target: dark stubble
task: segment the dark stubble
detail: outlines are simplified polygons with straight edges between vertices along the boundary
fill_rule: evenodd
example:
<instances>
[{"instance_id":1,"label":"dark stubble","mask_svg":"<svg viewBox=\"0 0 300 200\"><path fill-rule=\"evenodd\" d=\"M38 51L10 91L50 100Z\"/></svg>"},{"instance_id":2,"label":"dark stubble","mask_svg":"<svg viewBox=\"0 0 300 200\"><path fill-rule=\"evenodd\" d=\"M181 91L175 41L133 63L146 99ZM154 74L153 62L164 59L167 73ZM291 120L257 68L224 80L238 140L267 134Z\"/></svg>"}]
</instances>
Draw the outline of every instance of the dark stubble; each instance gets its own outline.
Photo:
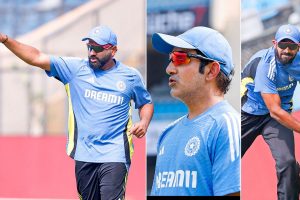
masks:
<instances>
[{"instance_id":1,"label":"dark stubble","mask_svg":"<svg viewBox=\"0 0 300 200\"><path fill-rule=\"evenodd\" d=\"M279 53L277 49L275 49L276 56L277 58L280 62L281 63L284 65L292 63L292 62L294 59L296 55L296 54L294 55L290 53L284 53L282 52L280 56ZM284 59L282 56L284 55L289 56L293 56L289 58L286 57Z\"/></svg>"},{"instance_id":2,"label":"dark stubble","mask_svg":"<svg viewBox=\"0 0 300 200\"><path fill-rule=\"evenodd\" d=\"M94 56L89 56L89 65L94 69L102 69L105 65L110 59L111 58L111 54L106 54L103 58L99 59L98 57ZM92 58L98 60L95 62L91 62L91 60Z\"/></svg>"}]
</instances>

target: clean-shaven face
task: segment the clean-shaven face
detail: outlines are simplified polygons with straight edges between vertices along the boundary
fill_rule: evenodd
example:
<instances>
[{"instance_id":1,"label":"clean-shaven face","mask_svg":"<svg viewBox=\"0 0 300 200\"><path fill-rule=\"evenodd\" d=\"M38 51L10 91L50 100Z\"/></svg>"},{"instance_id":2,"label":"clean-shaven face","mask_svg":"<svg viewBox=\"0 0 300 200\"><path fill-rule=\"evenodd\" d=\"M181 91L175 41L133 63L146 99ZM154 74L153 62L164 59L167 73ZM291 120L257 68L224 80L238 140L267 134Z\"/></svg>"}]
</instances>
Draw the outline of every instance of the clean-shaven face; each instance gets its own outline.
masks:
<instances>
[{"instance_id":1,"label":"clean-shaven face","mask_svg":"<svg viewBox=\"0 0 300 200\"><path fill-rule=\"evenodd\" d=\"M190 58L190 61L186 64L184 63L176 66L176 62L172 61L169 64L166 69L166 73L170 75L169 80L169 87L171 88L170 93L173 97L180 99L183 101L185 101L192 97L195 92L199 92L199 91L203 90L200 88L205 87L203 75L199 73L200 60L195 58ZM175 47L172 51L186 52L194 54L197 54L195 50L188 49L184 49Z\"/></svg>"}]
</instances>

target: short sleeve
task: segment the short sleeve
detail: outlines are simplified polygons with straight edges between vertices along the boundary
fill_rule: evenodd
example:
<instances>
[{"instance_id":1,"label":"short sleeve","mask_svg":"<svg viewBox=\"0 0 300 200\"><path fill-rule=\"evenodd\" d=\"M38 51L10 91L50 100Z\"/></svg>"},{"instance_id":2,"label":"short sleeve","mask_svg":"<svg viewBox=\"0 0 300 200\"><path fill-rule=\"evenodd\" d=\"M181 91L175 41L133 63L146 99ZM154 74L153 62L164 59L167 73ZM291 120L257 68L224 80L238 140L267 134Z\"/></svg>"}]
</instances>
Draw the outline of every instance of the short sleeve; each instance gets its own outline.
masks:
<instances>
[{"instance_id":1,"label":"short sleeve","mask_svg":"<svg viewBox=\"0 0 300 200\"><path fill-rule=\"evenodd\" d=\"M215 129L220 131L216 135L214 145L210 148L213 148L212 153L212 165L213 186L214 196L221 196L233 193L240 191L240 129L240 125L238 115L233 113L224 113L218 123L221 126Z\"/></svg>"},{"instance_id":2,"label":"short sleeve","mask_svg":"<svg viewBox=\"0 0 300 200\"><path fill-rule=\"evenodd\" d=\"M276 63L275 58L271 60L270 63L263 63L259 65L256 72L255 81L254 80L255 85L254 92L269 93L273 94L277 94L278 93L276 87Z\"/></svg>"},{"instance_id":3,"label":"short sleeve","mask_svg":"<svg viewBox=\"0 0 300 200\"><path fill-rule=\"evenodd\" d=\"M61 81L61 82L65 84L69 83L79 70L81 66L82 61L83 60L79 58L65 57L61 57L51 56L50 59L50 71L46 71L47 75L51 77L54 77Z\"/></svg>"},{"instance_id":4,"label":"short sleeve","mask_svg":"<svg viewBox=\"0 0 300 200\"><path fill-rule=\"evenodd\" d=\"M137 70L133 70L137 73L136 74L134 82L132 97L135 103L135 107L136 109L141 107L146 104L152 103L152 100L150 95L148 91L147 91L141 75Z\"/></svg>"}]
</instances>

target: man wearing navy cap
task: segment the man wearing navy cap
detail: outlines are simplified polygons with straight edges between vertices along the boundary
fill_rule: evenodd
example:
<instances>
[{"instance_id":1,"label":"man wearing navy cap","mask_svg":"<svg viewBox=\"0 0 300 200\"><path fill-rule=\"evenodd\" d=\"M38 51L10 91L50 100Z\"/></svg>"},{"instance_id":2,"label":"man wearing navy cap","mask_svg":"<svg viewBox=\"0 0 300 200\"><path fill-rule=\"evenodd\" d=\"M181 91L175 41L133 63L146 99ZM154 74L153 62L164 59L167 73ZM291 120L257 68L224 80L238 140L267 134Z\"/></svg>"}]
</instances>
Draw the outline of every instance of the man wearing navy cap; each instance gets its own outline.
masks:
<instances>
[{"instance_id":1,"label":"man wearing navy cap","mask_svg":"<svg viewBox=\"0 0 300 200\"><path fill-rule=\"evenodd\" d=\"M239 121L240 117L230 104L224 98L224 94L227 92L233 73L232 53L231 48L226 39L218 32L212 29L200 26L191 29L176 37L160 33L155 33L152 38L153 48L162 53L169 54L169 64L166 69L169 79L170 92L173 97L179 99L187 105L188 109L188 114L180 118L168 126L161 135L158 141L156 166L151 196L210 196L239 195L240 187L240 125Z\"/></svg>"},{"instance_id":2,"label":"man wearing navy cap","mask_svg":"<svg viewBox=\"0 0 300 200\"><path fill-rule=\"evenodd\" d=\"M27 63L31 65L39 67L45 70L48 76L56 78L65 85L69 101L69 131L67 143L67 154L75 160L75 171L78 191L80 199L89 200L113 200L124 199L126 181L133 151L132 134L139 138L145 135L153 113L153 108L150 95L146 90L143 81L139 72L133 68L129 67L114 59L117 49L117 38L110 28L103 26L99 26L92 29L86 37L81 40L86 41L88 52L88 59L84 59L69 57L65 57L49 56L30 46L20 43L4 34L0 34L0 41L10 50L16 55ZM135 108L139 108L140 121L132 126L130 106L132 99L135 103Z\"/></svg>"},{"instance_id":3,"label":"man wearing navy cap","mask_svg":"<svg viewBox=\"0 0 300 200\"><path fill-rule=\"evenodd\" d=\"M275 38L273 41L273 46L268 49L264 49L254 54L250 60L246 65L242 73L242 119L242 154L243 156L259 134L262 136L269 147L276 164L276 168L278 181L277 188L277 195L279 200L298 200L298 191L299 187L297 181L298 177L296 160L295 159L295 148L293 131L300 132L300 121L293 117L291 114L293 104L292 99L297 82L300 81L300 60L299 49L300 33L297 27L289 24L280 26L276 33Z\"/></svg>"}]
</instances>

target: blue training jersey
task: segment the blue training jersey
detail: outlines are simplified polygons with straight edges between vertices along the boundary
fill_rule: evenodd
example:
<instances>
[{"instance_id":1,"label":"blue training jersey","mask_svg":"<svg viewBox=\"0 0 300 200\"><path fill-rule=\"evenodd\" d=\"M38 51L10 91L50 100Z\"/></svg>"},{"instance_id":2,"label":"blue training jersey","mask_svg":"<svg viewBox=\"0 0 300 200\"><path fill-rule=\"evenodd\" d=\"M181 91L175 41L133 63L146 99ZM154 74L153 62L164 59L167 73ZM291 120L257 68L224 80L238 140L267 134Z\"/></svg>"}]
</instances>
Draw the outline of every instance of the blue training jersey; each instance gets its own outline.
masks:
<instances>
[{"instance_id":1,"label":"blue training jersey","mask_svg":"<svg viewBox=\"0 0 300 200\"><path fill-rule=\"evenodd\" d=\"M242 73L242 89L241 93L242 97L242 110L250 114L257 115L264 115L270 113L260 93L279 94L281 101L281 107L288 112L291 112L293 104L292 99L297 83L300 79L300 55L298 52L292 63L284 65L279 62L275 57L275 52L273 47L262 50L256 53L250 60L246 65Z\"/></svg>"},{"instance_id":2,"label":"blue training jersey","mask_svg":"<svg viewBox=\"0 0 300 200\"><path fill-rule=\"evenodd\" d=\"M227 101L222 101L207 110L203 113L191 120L184 116L173 123L162 133L158 141L156 167L151 196L220 196L240 191L240 125L239 121L240 117Z\"/></svg>"},{"instance_id":3,"label":"blue training jersey","mask_svg":"<svg viewBox=\"0 0 300 200\"><path fill-rule=\"evenodd\" d=\"M90 67L87 59L83 59L66 57L59 57L51 56L51 72L46 71L47 74L56 78L62 82L65 86L68 97L69 103L68 139L66 149L69 156L78 161L101 163L108 162L121 162L130 164L133 148L132 137L127 134L131 126L130 101L134 100L136 109L151 102L150 94L146 90L141 77L138 71L115 60L115 66L108 70L95 70Z\"/></svg>"}]
</instances>

